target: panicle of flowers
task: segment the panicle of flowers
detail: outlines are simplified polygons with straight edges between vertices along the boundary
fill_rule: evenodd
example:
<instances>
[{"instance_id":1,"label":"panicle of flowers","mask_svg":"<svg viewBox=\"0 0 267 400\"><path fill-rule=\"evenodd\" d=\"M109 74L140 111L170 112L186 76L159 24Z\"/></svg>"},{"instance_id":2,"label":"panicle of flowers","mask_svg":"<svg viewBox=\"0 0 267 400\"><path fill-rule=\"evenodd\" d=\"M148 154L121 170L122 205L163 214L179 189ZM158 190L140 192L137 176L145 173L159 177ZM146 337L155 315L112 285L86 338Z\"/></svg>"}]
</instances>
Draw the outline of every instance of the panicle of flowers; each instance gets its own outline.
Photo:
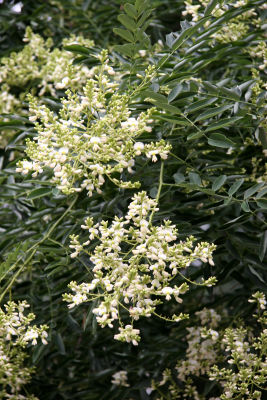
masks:
<instances>
[{"instance_id":1,"label":"panicle of flowers","mask_svg":"<svg viewBox=\"0 0 267 400\"><path fill-rule=\"evenodd\" d=\"M205 373L208 374L210 380L215 380L221 387L222 393L219 399L226 400L236 398L240 396L245 400L261 399L262 389L266 381L267 365L266 361L267 345L267 330L263 328L257 337L258 328L254 329L250 326L241 327L235 328L219 329L214 336L214 329L202 330L201 336L202 340L210 335L212 340L216 341L217 345L213 347L214 355L213 366L209 361ZM265 298L264 294L257 291L248 302L257 302L261 312L264 313L265 305ZM220 367L223 360L225 366Z\"/></svg>"},{"instance_id":2,"label":"panicle of flowers","mask_svg":"<svg viewBox=\"0 0 267 400\"><path fill-rule=\"evenodd\" d=\"M227 361L232 368L220 368L216 365L212 366L209 372L209 379L219 381L223 388L223 392L219 399L226 400L231 399L241 395L243 399L253 400L252 399L262 399L262 390L266 384L267 366L266 360L267 346L267 329L263 330L258 337L253 337L249 339L247 329L240 328L236 329L226 329L222 342L225 347Z\"/></svg>"},{"instance_id":3,"label":"panicle of flowers","mask_svg":"<svg viewBox=\"0 0 267 400\"><path fill-rule=\"evenodd\" d=\"M111 383L117 386L120 386L129 387L128 379L127 375L127 371L123 370L120 370L112 375L112 379Z\"/></svg>"},{"instance_id":4,"label":"panicle of flowers","mask_svg":"<svg viewBox=\"0 0 267 400\"><path fill-rule=\"evenodd\" d=\"M151 222L153 214L158 210L156 200L149 198L145 192L138 192L132 199L125 218L116 217L110 224L106 221L102 221L95 224L92 218L87 218L81 228L88 232L87 240L81 244L78 235L71 235L72 257L76 257L83 251L88 254L93 265L92 271L93 275L91 282L78 284L72 281L69 286L73 293L64 295L64 300L69 303L69 308L88 301L97 300L97 306L92 310L102 328L106 326L113 327L114 320L119 322L119 333L114 336L117 340L131 342L136 346L140 339L139 330L133 328L133 322L142 317L149 317L156 312L156 306L161 303L173 299L178 303L182 302L181 296L188 291L189 287L181 270L185 270L193 261L199 259L212 264L212 254L216 246L205 242L194 245L194 237L190 236L184 241L178 241L178 235L176 227L167 219L160 226L154 226ZM126 311L131 322L124 325L119 314L122 309ZM167 320L178 321L188 317L182 313L177 316L173 314L172 319L161 317ZM177 274L181 276L184 282L177 286L172 280ZM95 243L94 250L87 252L87 246ZM203 281L202 285L209 285L211 280Z\"/></svg>"},{"instance_id":5,"label":"panicle of flowers","mask_svg":"<svg viewBox=\"0 0 267 400\"><path fill-rule=\"evenodd\" d=\"M76 65L71 65L73 58L73 54L63 49L56 48L52 50L53 42L51 38L45 41L40 35L33 33L30 27L27 27L23 41L27 43L20 52L13 52L7 57L1 58L0 71L0 82L6 83L12 86L25 87L26 82L38 79L39 94L40 96L47 92L55 96L57 89L79 87L84 84L90 75L90 70L85 66L81 67ZM94 45L93 41L86 39L81 36L77 36L71 35L71 37L63 40L62 47L74 44L79 44L90 48Z\"/></svg>"},{"instance_id":6,"label":"panicle of flowers","mask_svg":"<svg viewBox=\"0 0 267 400\"><path fill-rule=\"evenodd\" d=\"M151 121L152 108L136 117L131 116L128 104L130 96L117 93L116 75L111 81L113 70L108 64L107 52L103 50L99 57L101 64L93 78L89 80L81 93L68 91L66 93L67 97L62 99L62 107L57 115L44 105L39 105L37 100L29 95L31 118L34 123L37 131L37 136L32 140L27 141L26 153L31 160L19 161L17 171L25 175L32 172L34 178L46 168L50 169L53 175L52 181L63 193L68 194L86 189L90 197L95 190L101 194L101 187L107 177L119 186L128 188L139 187L139 183L125 182L117 179L116 175L121 174L126 168L130 174L135 163L135 157L144 154L155 162L159 157L166 159L171 146L162 140L158 142L146 144L136 139L143 133L152 131L149 125Z\"/></svg>"},{"instance_id":7,"label":"panicle of flowers","mask_svg":"<svg viewBox=\"0 0 267 400\"><path fill-rule=\"evenodd\" d=\"M241 14L234 18L233 18L228 22L223 24L220 30L216 32L211 37L218 42L223 43L229 43L235 41L240 40L249 32L251 24L257 26L258 22L257 15L257 14L253 8L252 9L245 11ZM192 21L196 22L197 21L204 16L204 11L209 2L208 0L202 0L198 1L190 0L184 1L185 9L182 13L183 17L188 15L192 17ZM239 1L234 1L222 4L223 3L217 4L211 13L214 17L218 18L222 16L230 7L237 8L248 5L248 0L241 0ZM205 26L208 26L210 24L210 20L206 22Z\"/></svg>"},{"instance_id":8,"label":"panicle of flowers","mask_svg":"<svg viewBox=\"0 0 267 400\"><path fill-rule=\"evenodd\" d=\"M225 400L241 398L245 400L261 399L266 384L267 365L266 361L267 345L266 313L265 308L266 303L264 293L256 292L248 302L257 303L258 309L258 314L254 315L262 327L251 325L228 328L221 328L221 319L227 318L227 314L221 315L214 310L205 308L195 314L199 320L199 326L188 327L186 359L178 361L176 368L178 374L175 379L170 370L163 371L163 380L159 382L152 381L152 389L157 391L160 386L168 385L168 391L171 395L169 399L192 399L197 400L204 399L201 388L197 389L195 383L197 377L205 378L207 377L217 385L220 396L208 400ZM263 314L260 318L259 313Z\"/></svg>"},{"instance_id":9,"label":"panicle of flowers","mask_svg":"<svg viewBox=\"0 0 267 400\"><path fill-rule=\"evenodd\" d=\"M39 327L31 324L35 317L34 313L29 313L25 316L25 310L30 305L25 301L17 303L10 301L5 305L3 309L0 308L0 386L1 384L0 398L11 399L37 399L33 396L25 396L20 393L22 386L29 382L34 369L24 365L27 354L24 348L28 345L36 345L39 337L43 344L47 344L47 325L42 325Z\"/></svg>"},{"instance_id":10,"label":"panicle of flowers","mask_svg":"<svg viewBox=\"0 0 267 400\"><path fill-rule=\"evenodd\" d=\"M20 52L13 52L7 57L3 57L0 61L0 84L1 88L0 99L0 114L9 113L15 113L27 115L28 111L24 106L26 93L24 92L27 82L35 82L31 89L32 93L38 93L39 97L49 92L53 97L57 95L56 91L61 89L78 88L84 86L87 80L93 73L94 67L90 69L85 66L72 65L73 57L72 53L63 49L57 48L52 49L53 43L51 38L45 41L40 35L33 33L30 27L27 27L24 38L25 46ZM79 44L90 48L95 44L91 40L78 36L72 35L62 41L62 47L74 44ZM5 147L10 137L13 137L15 131L9 129L0 133L0 147ZM17 96L18 87L23 91ZM7 120L3 117L3 121Z\"/></svg>"},{"instance_id":11,"label":"panicle of flowers","mask_svg":"<svg viewBox=\"0 0 267 400\"><path fill-rule=\"evenodd\" d=\"M217 360L216 344L219 338L219 332L216 330L222 317L213 309L209 309L206 308L196 313L196 315L200 321L200 326L187 327L188 333L186 337L188 345L186 352L186 359L177 364L178 378L185 383L189 375L199 376L207 373L211 367Z\"/></svg>"}]
</instances>

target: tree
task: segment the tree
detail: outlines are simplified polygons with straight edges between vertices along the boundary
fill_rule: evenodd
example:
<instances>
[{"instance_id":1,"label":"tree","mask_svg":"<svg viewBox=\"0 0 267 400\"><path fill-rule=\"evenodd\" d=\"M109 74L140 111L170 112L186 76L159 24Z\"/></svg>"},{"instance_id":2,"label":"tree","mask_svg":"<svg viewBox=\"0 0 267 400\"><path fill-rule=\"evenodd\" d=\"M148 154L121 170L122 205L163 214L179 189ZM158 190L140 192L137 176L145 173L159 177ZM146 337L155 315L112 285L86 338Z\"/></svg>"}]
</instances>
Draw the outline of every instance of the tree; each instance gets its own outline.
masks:
<instances>
[{"instance_id":1,"label":"tree","mask_svg":"<svg viewBox=\"0 0 267 400\"><path fill-rule=\"evenodd\" d=\"M14 12L14 3L4 2L0 17L4 19L1 67L1 207L1 303L27 301L36 316L37 325L48 326L47 344L38 341L33 350L25 349L21 352L25 368L35 366L31 382L15 391L13 398L36 396L47 399L160 399L260 398L264 385L266 338L263 332L265 297L265 277L264 262L267 244L265 215L266 205L266 132L263 70L266 66L266 47L263 37L264 1L221 2L142 1L128 2L51 1L22 5L23 12ZM5 383L6 371L0 365L1 396L5 399L12 388ZM258 365L254 376L248 375L251 365ZM255 303L259 311L254 319ZM26 352L32 356L24 361Z\"/></svg>"}]
</instances>

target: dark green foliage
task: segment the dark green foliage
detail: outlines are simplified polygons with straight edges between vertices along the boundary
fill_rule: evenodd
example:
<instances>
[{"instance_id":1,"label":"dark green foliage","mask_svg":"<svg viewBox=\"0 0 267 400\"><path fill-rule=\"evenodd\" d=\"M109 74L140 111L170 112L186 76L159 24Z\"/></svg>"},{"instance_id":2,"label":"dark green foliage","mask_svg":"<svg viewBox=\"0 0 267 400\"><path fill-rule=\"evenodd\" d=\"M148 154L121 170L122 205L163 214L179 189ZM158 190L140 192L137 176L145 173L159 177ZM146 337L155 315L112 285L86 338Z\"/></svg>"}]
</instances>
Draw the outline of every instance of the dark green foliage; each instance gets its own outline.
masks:
<instances>
[{"instance_id":1,"label":"dark green foliage","mask_svg":"<svg viewBox=\"0 0 267 400\"><path fill-rule=\"evenodd\" d=\"M267 239L265 218L267 203L265 160L266 154L266 131L264 134L264 94L252 93L257 80L250 74L254 61L244 49L262 39L263 30L261 26L249 32L240 40L227 43L210 42L211 36L231 19L255 7L259 19L263 11L259 7L264 1L251 1L245 6L231 8L220 18L210 17L213 8L218 2L211 0L199 22L179 21L184 3L180 1L77 1L64 0L60 1L24 1L22 14L15 14L12 10L13 3L5 1L0 10L1 40L1 54L5 55L23 46L22 39L26 25L31 25L34 31L53 38L57 44L70 33L81 33L94 40L98 48L111 47L111 61L124 72L120 91L128 87L136 89L131 108L136 115L153 105L157 108L153 115L155 124L152 132L143 134L142 141L165 138L172 146L171 154L165 162L160 207L155 222L168 218L177 226L181 240L192 233L199 240L216 243L217 247L214 258L215 266L190 266L191 275L196 279L204 271L205 279L214 274L218 280L217 286L210 288L195 287L185 296L182 306L170 302L161 306L162 313L172 310L192 314L205 306L228 310L233 321L250 319L251 307L246 301L254 291L266 289L266 266ZM0 149L0 265L1 303L10 298L27 300L37 316L37 323L48 324L50 328L48 346L38 345L31 354L36 373L28 389L42 400L65 399L99 400L126 399L146 400L154 398L145 391L151 384L151 379L160 380L163 369L173 367L179 358L183 358L185 349L186 322L171 324L154 318L141 320L139 324L144 339L137 348L114 341L112 330L97 326L91 304L69 310L61 298L70 281L89 281L91 266L86 256L70 259L69 234L80 234L80 226L88 215L100 220L124 215L134 191L119 189L109 182L104 185L103 195L95 194L89 199L84 192L67 197L49 184L49 173L45 172L37 179L23 178L15 170L16 161L22 157L24 138L33 135L32 124L26 119L11 114L7 120L0 122L1 128L13 128L16 132L5 149ZM154 198L158 187L160 164L148 162L140 156L136 161L134 180L140 180L142 189ZM130 387L120 388L111 385L111 374L124 369L128 371ZM84 47L75 45L66 49L78 55L76 63L89 64L92 59ZM136 75L150 64L156 67L152 80L140 87L140 78ZM207 398L217 395L208 380L204 384ZM154 51L159 38L165 41L159 52ZM149 54L143 61L139 56L139 50L146 50ZM47 99L56 103L61 96L56 97Z\"/></svg>"}]
</instances>

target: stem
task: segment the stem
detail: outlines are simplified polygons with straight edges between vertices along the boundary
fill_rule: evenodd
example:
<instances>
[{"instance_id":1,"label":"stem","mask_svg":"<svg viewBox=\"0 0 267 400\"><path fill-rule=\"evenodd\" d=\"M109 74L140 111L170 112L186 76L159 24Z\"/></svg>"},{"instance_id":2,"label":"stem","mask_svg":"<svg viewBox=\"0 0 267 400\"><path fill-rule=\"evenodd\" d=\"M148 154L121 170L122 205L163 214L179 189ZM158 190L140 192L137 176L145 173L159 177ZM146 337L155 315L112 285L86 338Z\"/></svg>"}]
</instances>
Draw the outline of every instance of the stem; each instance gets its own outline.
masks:
<instances>
[{"instance_id":1,"label":"stem","mask_svg":"<svg viewBox=\"0 0 267 400\"><path fill-rule=\"evenodd\" d=\"M176 322L176 321L167 317L165 317L159 314L154 311L153 310L153 314L159 318L167 322Z\"/></svg>"},{"instance_id":2,"label":"stem","mask_svg":"<svg viewBox=\"0 0 267 400\"><path fill-rule=\"evenodd\" d=\"M190 280L190 279L185 276L178 270L177 269L177 273L184 279L188 282L194 285L199 286L206 286L205 283L199 283L195 281Z\"/></svg>"},{"instance_id":3,"label":"stem","mask_svg":"<svg viewBox=\"0 0 267 400\"><path fill-rule=\"evenodd\" d=\"M163 179L164 163L165 162L161 161L160 175L159 180L159 184L156 199L155 198L157 205L159 202L159 200L163 184ZM154 213L155 213L156 205L150 215L149 221L149 225L151 225Z\"/></svg>"}]
</instances>

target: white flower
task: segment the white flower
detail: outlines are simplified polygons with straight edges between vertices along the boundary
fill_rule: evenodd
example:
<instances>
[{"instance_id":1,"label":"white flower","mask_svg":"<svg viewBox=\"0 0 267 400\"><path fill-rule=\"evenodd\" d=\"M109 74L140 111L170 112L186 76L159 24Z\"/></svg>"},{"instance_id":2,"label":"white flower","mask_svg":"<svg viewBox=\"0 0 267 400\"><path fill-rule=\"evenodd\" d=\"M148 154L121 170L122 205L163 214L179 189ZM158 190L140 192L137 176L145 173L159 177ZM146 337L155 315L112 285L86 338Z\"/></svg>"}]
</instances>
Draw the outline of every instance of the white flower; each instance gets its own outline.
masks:
<instances>
[{"instance_id":1,"label":"white flower","mask_svg":"<svg viewBox=\"0 0 267 400\"><path fill-rule=\"evenodd\" d=\"M138 341L140 340L139 332L140 333L139 329L132 329L134 328L130 325L126 325L125 328L119 328L120 333L115 335L114 338L118 340L125 341L129 343L132 342L133 345L138 345Z\"/></svg>"},{"instance_id":2,"label":"white flower","mask_svg":"<svg viewBox=\"0 0 267 400\"><path fill-rule=\"evenodd\" d=\"M139 125L137 120L135 118L131 117L126 121L122 122L121 125L123 129L129 129L130 132L133 132L137 130L138 129L138 125Z\"/></svg>"},{"instance_id":3,"label":"white flower","mask_svg":"<svg viewBox=\"0 0 267 400\"><path fill-rule=\"evenodd\" d=\"M162 294L165 295L167 300L170 300L171 298L171 294L173 294L173 289L170 287L167 286L162 289Z\"/></svg>"},{"instance_id":4,"label":"white flower","mask_svg":"<svg viewBox=\"0 0 267 400\"><path fill-rule=\"evenodd\" d=\"M219 335L219 333L217 331L210 329L210 335L211 333L212 340L216 341L218 339Z\"/></svg>"},{"instance_id":5,"label":"white flower","mask_svg":"<svg viewBox=\"0 0 267 400\"><path fill-rule=\"evenodd\" d=\"M139 50L139 53L141 57L145 57L146 55L146 50Z\"/></svg>"},{"instance_id":6,"label":"white flower","mask_svg":"<svg viewBox=\"0 0 267 400\"><path fill-rule=\"evenodd\" d=\"M146 153L146 155L147 157L152 159L153 162L156 162L157 160L157 156L159 153L159 151L155 149L156 150L152 150Z\"/></svg>"},{"instance_id":7,"label":"white flower","mask_svg":"<svg viewBox=\"0 0 267 400\"><path fill-rule=\"evenodd\" d=\"M135 154L138 155L140 155L144 148L144 143L140 142L136 142L134 145Z\"/></svg>"},{"instance_id":8,"label":"white flower","mask_svg":"<svg viewBox=\"0 0 267 400\"><path fill-rule=\"evenodd\" d=\"M48 337L48 333L45 331L44 330L41 334L41 340L44 345L48 344L47 340L45 339Z\"/></svg>"},{"instance_id":9,"label":"white flower","mask_svg":"<svg viewBox=\"0 0 267 400\"><path fill-rule=\"evenodd\" d=\"M107 73L110 75L115 75L115 72L113 68L112 67L108 67L107 69Z\"/></svg>"},{"instance_id":10,"label":"white flower","mask_svg":"<svg viewBox=\"0 0 267 400\"><path fill-rule=\"evenodd\" d=\"M87 300L87 296L85 294L77 293L76 295L72 296L72 304L69 305L69 308L73 308L74 306L78 305Z\"/></svg>"},{"instance_id":11,"label":"white flower","mask_svg":"<svg viewBox=\"0 0 267 400\"><path fill-rule=\"evenodd\" d=\"M36 345L37 343L38 333L37 331L33 329L29 329L26 333L24 337L24 340L27 342L31 340L33 345Z\"/></svg>"},{"instance_id":12,"label":"white flower","mask_svg":"<svg viewBox=\"0 0 267 400\"><path fill-rule=\"evenodd\" d=\"M63 154L67 154L69 151L70 150L66 147L62 147L58 150L59 152L59 153Z\"/></svg>"}]
</instances>

